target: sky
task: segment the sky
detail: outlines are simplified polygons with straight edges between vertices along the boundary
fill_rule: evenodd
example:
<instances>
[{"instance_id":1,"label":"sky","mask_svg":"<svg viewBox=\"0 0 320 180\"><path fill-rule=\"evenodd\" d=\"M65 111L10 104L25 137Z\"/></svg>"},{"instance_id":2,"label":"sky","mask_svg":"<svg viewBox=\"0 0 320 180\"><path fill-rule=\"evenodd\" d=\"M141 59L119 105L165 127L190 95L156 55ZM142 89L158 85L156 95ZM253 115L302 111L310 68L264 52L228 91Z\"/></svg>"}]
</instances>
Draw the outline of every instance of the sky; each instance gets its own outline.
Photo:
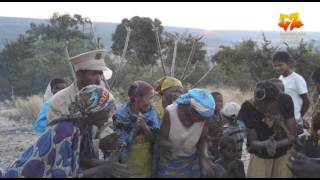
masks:
<instances>
[{"instance_id":1,"label":"sky","mask_svg":"<svg viewBox=\"0 0 320 180\"><path fill-rule=\"evenodd\" d=\"M0 16L18 17L39 18L48 19L54 12L74 14L80 14L84 17L89 17L91 20L101 22L114 22L119 23L124 18L130 18L134 16L140 16L153 18L157 18L162 21L163 25L170 26L196 28L207 30L230 30L279 31L283 30L278 25L280 13L290 14L298 12L300 16L300 20L304 23L304 26L295 30L300 31L309 31L320 32L320 25L319 21L320 13L320 3L308 2L310 3L302 2L254 2L236 2L172 2L0 2Z\"/></svg>"}]
</instances>

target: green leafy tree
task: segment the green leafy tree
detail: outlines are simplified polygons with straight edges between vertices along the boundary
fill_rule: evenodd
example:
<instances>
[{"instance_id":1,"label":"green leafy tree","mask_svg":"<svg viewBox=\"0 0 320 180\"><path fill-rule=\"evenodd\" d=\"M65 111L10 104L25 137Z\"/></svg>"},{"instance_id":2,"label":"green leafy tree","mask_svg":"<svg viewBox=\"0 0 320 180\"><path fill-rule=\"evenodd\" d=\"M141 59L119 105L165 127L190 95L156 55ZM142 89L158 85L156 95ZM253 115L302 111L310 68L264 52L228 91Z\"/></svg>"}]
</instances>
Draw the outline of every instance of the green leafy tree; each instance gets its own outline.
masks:
<instances>
[{"instance_id":1,"label":"green leafy tree","mask_svg":"<svg viewBox=\"0 0 320 180\"><path fill-rule=\"evenodd\" d=\"M158 56L158 48L156 42L155 33L153 32L153 28L152 24L159 28L159 35L161 36L163 29L162 25L160 20L156 19L153 20L147 17L143 17L135 16L129 20L125 18L117 27L115 31L112 35L112 44L111 48L114 54L121 55L124 47L127 32L125 26L129 26L132 30L128 46L126 58L133 64L138 65L154 65L159 57Z\"/></svg>"},{"instance_id":2,"label":"green leafy tree","mask_svg":"<svg viewBox=\"0 0 320 180\"><path fill-rule=\"evenodd\" d=\"M80 15L74 15L73 17L68 14L58 15L60 14L55 13L50 20L48 24L41 24L39 25L31 24L29 29L15 41L5 43L4 47L0 54L0 75L3 82L7 83L11 87L4 91L5 97L9 97L13 91L15 95L22 96L26 96L43 91L49 81L55 77L62 77L67 79L71 79L71 71L68 64L65 48L67 41L70 57L90 50L96 49L96 45L93 37L93 31L87 32L82 31L86 25L91 23L90 19L84 18Z\"/></svg>"},{"instance_id":3,"label":"green leafy tree","mask_svg":"<svg viewBox=\"0 0 320 180\"><path fill-rule=\"evenodd\" d=\"M231 86L239 87L243 90L247 90L253 88L258 81L276 77L278 77L273 67L272 57L276 51L281 50L279 46L272 47L270 42L262 33L263 39L262 45L252 40L247 40L237 43L233 46L221 46L219 51L214 55L212 57L212 61L216 61L218 65L214 74L211 78L212 81L218 84L220 83ZM319 53L315 48L314 44L301 41L299 45L290 47L282 48L282 50L286 50L292 57L293 61L291 65L294 70L299 73L310 83L310 77L315 68L320 67Z\"/></svg>"}]
</instances>

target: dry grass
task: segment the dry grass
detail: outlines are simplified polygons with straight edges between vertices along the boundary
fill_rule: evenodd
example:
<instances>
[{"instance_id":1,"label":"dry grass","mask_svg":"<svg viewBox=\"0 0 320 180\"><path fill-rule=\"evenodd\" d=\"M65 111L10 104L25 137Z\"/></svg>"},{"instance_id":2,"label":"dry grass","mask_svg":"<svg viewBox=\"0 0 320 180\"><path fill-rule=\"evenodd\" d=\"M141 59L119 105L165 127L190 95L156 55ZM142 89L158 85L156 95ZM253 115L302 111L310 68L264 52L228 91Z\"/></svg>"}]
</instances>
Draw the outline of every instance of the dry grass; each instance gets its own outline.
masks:
<instances>
[{"instance_id":1,"label":"dry grass","mask_svg":"<svg viewBox=\"0 0 320 180\"><path fill-rule=\"evenodd\" d=\"M43 100L42 96L38 95L34 95L27 98L18 97L13 101L7 101L0 104L0 116L5 117L11 120L17 120L15 121L21 120L34 121L37 117L39 110L43 104ZM224 103L232 101L242 104L246 100L252 97L252 92L241 92L239 88L220 86L218 87L214 85L205 87L205 88L211 91L218 91L223 94ZM127 99L126 94L123 90L114 90L112 93L115 97L117 104L117 108Z\"/></svg>"},{"instance_id":2,"label":"dry grass","mask_svg":"<svg viewBox=\"0 0 320 180\"><path fill-rule=\"evenodd\" d=\"M15 108L19 114L19 116L26 120L30 121L34 121L37 117L39 110L41 107L43 103L43 98L37 95L35 95L25 98L20 98L22 97L15 98L15 99L13 103Z\"/></svg>"},{"instance_id":3,"label":"dry grass","mask_svg":"<svg viewBox=\"0 0 320 180\"><path fill-rule=\"evenodd\" d=\"M238 103L241 105L244 101L250 99L252 96L253 98L253 92L249 91L245 92L240 91L240 89L238 88L233 87L219 86L220 87L216 86L213 85L211 86L204 87L207 89L211 91L211 92L216 91L220 92L223 96L223 98L224 104L228 102L233 101Z\"/></svg>"},{"instance_id":4,"label":"dry grass","mask_svg":"<svg viewBox=\"0 0 320 180\"><path fill-rule=\"evenodd\" d=\"M3 102L0 103L0 117L10 120L17 121L22 121L33 122L37 117L39 111L43 103L43 98L38 95L34 95L32 96L24 98L22 97L17 97L12 101L7 100Z\"/></svg>"}]
</instances>

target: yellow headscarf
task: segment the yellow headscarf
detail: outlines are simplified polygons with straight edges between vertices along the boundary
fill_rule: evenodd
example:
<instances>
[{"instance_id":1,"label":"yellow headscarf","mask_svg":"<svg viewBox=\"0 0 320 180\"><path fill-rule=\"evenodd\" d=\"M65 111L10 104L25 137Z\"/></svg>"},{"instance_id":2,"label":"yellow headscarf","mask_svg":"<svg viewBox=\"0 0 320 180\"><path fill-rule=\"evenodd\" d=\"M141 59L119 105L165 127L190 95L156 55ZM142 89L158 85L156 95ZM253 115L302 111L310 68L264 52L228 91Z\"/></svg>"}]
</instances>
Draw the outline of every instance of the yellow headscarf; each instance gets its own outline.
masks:
<instances>
[{"instance_id":1,"label":"yellow headscarf","mask_svg":"<svg viewBox=\"0 0 320 180\"><path fill-rule=\"evenodd\" d=\"M155 87L156 92L160 95L162 95L162 92L166 89L173 87L179 87L183 88L181 81L173 77L169 76L166 76L156 81L156 89Z\"/></svg>"}]
</instances>

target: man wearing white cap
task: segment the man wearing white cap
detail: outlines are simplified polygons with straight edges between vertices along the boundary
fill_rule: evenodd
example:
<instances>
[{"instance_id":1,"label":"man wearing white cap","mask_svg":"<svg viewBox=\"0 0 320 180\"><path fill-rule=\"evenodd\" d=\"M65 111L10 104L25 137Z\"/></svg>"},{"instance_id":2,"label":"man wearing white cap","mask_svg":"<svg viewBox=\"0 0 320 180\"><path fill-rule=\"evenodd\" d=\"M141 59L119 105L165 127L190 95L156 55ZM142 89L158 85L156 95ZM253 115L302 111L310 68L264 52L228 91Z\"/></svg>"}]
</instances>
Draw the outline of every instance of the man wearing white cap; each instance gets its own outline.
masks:
<instances>
[{"instance_id":1,"label":"man wearing white cap","mask_svg":"<svg viewBox=\"0 0 320 180\"><path fill-rule=\"evenodd\" d=\"M112 71L105 65L104 58L107 52L103 50L93 50L95 51L90 51L76 56L69 59L70 63L73 65L76 75L76 79L70 86L59 92L54 96L49 104L49 108L47 116L49 124L52 121L69 115L72 110L72 104L75 100L77 94L81 88L91 84L101 85L102 75L105 74L108 76L107 79L111 79Z\"/></svg>"},{"instance_id":2,"label":"man wearing white cap","mask_svg":"<svg viewBox=\"0 0 320 180\"><path fill-rule=\"evenodd\" d=\"M238 159L241 159L243 142L244 142L244 130L239 127L237 120L240 109L241 108L239 104L235 102L227 102L222 111L223 116L226 120L226 124L224 126L224 130L223 132L224 136L229 136L233 138L236 142L237 143Z\"/></svg>"},{"instance_id":3,"label":"man wearing white cap","mask_svg":"<svg viewBox=\"0 0 320 180\"><path fill-rule=\"evenodd\" d=\"M48 124L54 120L67 117L76 109L75 106L76 96L81 88L94 84L99 85L105 86L102 80L104 75L105 80L110 79L112 75L112 71L106 66L104 59L106 54L106 50L94 50L76 56L69 59L74 69L76 77L75 81L68 87L54 95L49 103L49 108L47 114ZM81 146L86 146L85 150L80 153L85 153L87 158L89 159L83 160L84 165L90 167L92 162L87 160L90 159L98 159L98 148L95 135L97 131L96 127L92 126L87 128L87 134L86 138L83 138ZM110 94L111 98L114 97Z\"/></svg>"}]
</instances>

